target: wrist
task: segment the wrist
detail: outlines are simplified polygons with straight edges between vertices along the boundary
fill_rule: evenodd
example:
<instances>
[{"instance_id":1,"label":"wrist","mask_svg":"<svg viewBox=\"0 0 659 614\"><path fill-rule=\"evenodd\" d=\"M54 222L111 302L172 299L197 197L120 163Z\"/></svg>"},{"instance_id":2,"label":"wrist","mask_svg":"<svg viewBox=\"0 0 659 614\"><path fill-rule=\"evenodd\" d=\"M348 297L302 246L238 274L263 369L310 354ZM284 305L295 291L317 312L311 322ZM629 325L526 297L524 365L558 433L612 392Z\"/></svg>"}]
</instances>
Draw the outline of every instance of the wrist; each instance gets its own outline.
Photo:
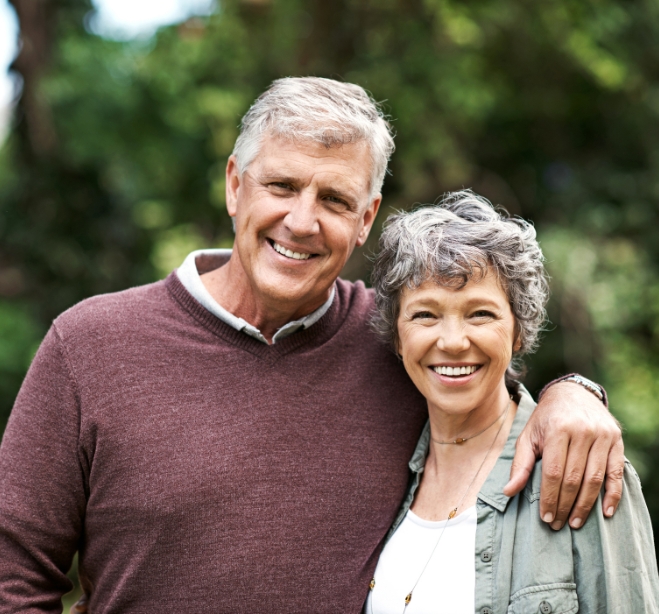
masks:
<instances>
[{"instance_id":1,"label":"wrist","mask_svg":"<svg viewBox=\"0 0 659 614\"><path fill-rule=\"evenodd\" d=\"M540 400L545 392L551 387L555 385L563 382L576 384L600 400L608 410L608 399L605 389L600 385L576 373L572 373L554 380L546 385L541 391L537 399Z\"/></svg>"}]
</instances>

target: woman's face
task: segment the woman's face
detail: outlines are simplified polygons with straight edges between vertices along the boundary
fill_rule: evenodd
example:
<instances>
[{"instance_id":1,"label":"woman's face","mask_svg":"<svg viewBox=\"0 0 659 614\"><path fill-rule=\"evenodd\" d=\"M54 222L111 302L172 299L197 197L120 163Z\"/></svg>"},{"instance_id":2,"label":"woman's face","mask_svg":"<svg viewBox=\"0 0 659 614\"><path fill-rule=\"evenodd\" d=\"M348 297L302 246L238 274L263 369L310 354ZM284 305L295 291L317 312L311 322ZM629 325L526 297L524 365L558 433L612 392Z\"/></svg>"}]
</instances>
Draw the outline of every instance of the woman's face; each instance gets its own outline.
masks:
<instances>
[{"instance_id":1,"label":"woman's face","mask_svg":"<svg viewBox=\"0 0 659 614\"><path fill-rule=\"evenodd\" d=\"M471 280L461 289L453 289L428 281L414 290L405 289L402 295L398 321L399 351L409 376L428 401L429 409L437 409L447 414L467 414L478 408L486 411L491 406L498 407L496 402L505 391L505 372L511 360L513 349L518 349L515 320L506 294L493 271L489 271L477 281Z\"/></svg>"}]
</instances>

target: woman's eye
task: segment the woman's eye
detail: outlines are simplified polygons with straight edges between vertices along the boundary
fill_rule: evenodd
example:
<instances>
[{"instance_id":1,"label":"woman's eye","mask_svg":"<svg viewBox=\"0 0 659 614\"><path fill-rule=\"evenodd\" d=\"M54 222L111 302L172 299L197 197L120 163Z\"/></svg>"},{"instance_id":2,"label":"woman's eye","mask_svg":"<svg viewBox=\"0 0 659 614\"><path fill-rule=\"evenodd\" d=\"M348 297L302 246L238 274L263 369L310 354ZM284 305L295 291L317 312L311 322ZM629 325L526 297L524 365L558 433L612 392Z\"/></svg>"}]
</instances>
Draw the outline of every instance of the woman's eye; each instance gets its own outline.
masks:
<instances>
[{"instance_id":1,"label":"woman's eye","mask_svg":"<svg viewBox=\"0 0 659 614\"><path fill-rule=\"evenodd\" d=\"M480 310L475 312L472 314L472 317L479 318L493 318L494 314L491 312L484 310Z\"/></svg>"},{"instance_id":2,"label":"woman's eye","mask_svg":"<svg viewBox=\"0 0 659 614\"><path fill-rule=\"evenodd\" d=\"M433 318L434 316L431 312L427 311L420 311L418 312L417 312L412 315L412 319L424 319Z\"/></svg>"}]
</instances>

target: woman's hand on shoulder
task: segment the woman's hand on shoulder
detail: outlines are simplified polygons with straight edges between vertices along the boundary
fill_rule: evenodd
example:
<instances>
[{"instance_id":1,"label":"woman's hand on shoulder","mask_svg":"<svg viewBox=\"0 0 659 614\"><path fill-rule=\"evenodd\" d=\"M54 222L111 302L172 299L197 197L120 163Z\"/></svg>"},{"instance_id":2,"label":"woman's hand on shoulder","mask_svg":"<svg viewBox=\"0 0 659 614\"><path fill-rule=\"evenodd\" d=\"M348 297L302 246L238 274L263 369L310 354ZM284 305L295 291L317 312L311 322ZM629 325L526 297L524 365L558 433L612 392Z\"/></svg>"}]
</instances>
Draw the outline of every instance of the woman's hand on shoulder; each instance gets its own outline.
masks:
<instances>
[{"instance_id":1,"label":"woman's hand on shoulder","mask_svg":"<svg viewBox=\"0 0 659 614\"><path fill-rule=\"evenodd\" d=\"M604 483L603 514L608 517L614 514L621 498L624 467L624 452L620 426L600 400L593 394L578 384L570 382L560 382L548 387L518 440L509 482L503 490L506 495L513 496L523 489L539 456L543 458L540 509L541 517L554 529L559 530L569 517L569 525L576 530L584 524Z\"/></svg>"}]
</instances>

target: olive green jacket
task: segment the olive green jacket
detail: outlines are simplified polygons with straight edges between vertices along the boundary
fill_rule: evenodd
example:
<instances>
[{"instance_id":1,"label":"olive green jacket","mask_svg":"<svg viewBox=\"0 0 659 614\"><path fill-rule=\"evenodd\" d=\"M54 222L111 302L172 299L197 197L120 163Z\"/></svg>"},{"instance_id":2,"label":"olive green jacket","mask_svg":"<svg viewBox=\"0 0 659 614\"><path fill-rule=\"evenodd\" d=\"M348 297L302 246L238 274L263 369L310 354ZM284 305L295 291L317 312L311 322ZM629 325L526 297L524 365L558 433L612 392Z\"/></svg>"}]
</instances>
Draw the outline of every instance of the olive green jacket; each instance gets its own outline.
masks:
<instances>
[{"instance_id":1,"label":"olive green jacket","mask_svg":"<svg viewBox=\"0 0 659 614\"><path fill-rule=\"evenodd\" d=\"M581 529L572 531L568 525L556 533L540 520L539 505L542 462L537 463L525 489L512 499L501 492L508 480L517 439L535 407L535 401L521 385L518 397L519 407L504 449L478 495L475 561L475 612L479 614L562 614L578 612L582 614L632 614L659 613L659 582L650 517L642 495L639 478L630 463L626 461L622 499L613 519L604 518L600 500ZM412 474L409 492L389 534L393 533L407 513L421 480L429 445L430 431L427 423L409 465Z\"/></svg>"}]
</instances>

